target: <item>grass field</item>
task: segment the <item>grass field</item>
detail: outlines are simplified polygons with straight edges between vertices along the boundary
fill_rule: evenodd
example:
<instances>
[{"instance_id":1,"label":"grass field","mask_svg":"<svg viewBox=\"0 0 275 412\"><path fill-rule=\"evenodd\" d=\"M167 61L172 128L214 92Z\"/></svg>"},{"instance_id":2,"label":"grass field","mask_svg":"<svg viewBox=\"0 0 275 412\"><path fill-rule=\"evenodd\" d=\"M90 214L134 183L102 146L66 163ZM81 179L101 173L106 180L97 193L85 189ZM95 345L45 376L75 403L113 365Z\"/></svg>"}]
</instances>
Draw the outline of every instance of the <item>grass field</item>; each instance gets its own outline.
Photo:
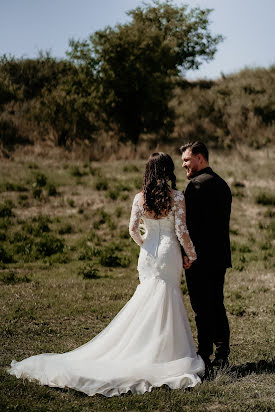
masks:
<instances>
[{"instance_id":1,"label":"grass field","mask_svg":"<svg viewBox=\"0 0 275 412\"><path fill-rule=\"evenodd\" d=\"M144 160L97 162L79 162L58 157L52 159L17 155L11 160L1 160L0 167L0 300L1 307L0 318L1 354L0 377L0 410L7 411L192 411L248 411L274 411L274 299L274 276L275 188L272 180L275 170L275 152L270 149L256 150L241 148L231 152L212 152L211 165L231 186L233 197L231 231L233 266L227 273L225 288L225 300L232 332L230 366L227 370L218 373L213 381L203 383L190 391L174 390L162 387L142 396L129 394L111 399L100 396L90 397L72 390L53 389L18 379L7 374L6 369L12 359L19 360L38 353L68 351L89 340L105 327L131 296L138 284L137 265L138 248L128 236L128 223L132 200L141 187L144 164ZM176 165L177 183L178 189L184 189L187 183L181 164L180 156L173 155ZM185 283L183 278L182 289L194 336L196 336L194 320Z\"/></svg>"}]
</instances>

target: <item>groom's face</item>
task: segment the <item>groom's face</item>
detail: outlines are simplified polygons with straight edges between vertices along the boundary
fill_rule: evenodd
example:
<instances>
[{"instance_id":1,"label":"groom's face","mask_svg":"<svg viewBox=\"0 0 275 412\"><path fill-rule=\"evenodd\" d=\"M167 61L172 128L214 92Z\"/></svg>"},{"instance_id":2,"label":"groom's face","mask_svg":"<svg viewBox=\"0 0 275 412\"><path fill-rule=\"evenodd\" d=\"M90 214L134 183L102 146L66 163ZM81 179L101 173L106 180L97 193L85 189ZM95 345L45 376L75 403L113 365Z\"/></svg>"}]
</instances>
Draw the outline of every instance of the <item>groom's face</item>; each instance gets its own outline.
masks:
<instances>
[{"instance_id":1,"label":"groom's face","mask_svg":"<svg viewBox=\"0 0 275 412\"><path fill-rule=\"evenodd\" d=\"M199 161L201 156L192 154L192 152L190 148L187 148L182 154L182 161L183 159L182 167L185 168L186 172L186 175L188 179L191 179L195 173L199 170L200 165Z\"/></svg>"}]
</instances>

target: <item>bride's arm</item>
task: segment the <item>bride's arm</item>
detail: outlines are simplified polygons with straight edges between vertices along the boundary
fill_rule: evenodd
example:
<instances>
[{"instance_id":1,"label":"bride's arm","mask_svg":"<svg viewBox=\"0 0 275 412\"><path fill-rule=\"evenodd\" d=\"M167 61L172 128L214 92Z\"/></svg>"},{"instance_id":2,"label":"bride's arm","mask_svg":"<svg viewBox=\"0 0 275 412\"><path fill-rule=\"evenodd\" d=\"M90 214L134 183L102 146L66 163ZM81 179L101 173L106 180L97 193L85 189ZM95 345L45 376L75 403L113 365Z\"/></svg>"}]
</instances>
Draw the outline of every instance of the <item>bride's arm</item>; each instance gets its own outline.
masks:
<instances>
[{"instance_id":1,"label":"bride's arm","mask_svg":"<svg viewBox=\"0 0 275 412\"><path fill-rule=\"evenodd\" d=\"M130 235L135 242L140 246L142 246L143 242L143 240L140 234L139 226L141 218L141 211L140 207L138 203L138 195L136 195L133 202L130 220L129 225L129 231Z\"/></svg>"},{"instance_id":2,"label":"bride's arm","mask_svg":"<svg viewBox=\"0 0 275 412\"><path fill-rule=\"evenodd\" d=\"M190 237L186 224L186 211L184 195L180 192L176 191L174 196L175 216L175 230L178 238L184 250L190 261L194 261L197 257L194 246Z\"/></svg>"}]
</instances>

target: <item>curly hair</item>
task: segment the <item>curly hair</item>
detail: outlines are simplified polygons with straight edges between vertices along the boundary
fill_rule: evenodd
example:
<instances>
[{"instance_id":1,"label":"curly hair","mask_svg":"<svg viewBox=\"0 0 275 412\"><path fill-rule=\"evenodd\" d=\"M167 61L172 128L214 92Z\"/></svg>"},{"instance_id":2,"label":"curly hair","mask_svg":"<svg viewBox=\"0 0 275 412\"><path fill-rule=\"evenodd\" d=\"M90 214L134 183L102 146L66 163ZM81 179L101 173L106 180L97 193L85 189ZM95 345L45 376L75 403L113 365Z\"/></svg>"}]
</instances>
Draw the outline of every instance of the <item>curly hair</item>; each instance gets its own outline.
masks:
<instances>
[{"instance_id":1,"label":"curly hair","mask_svg":"<svg viewBox=\"0 0 275 412\"><path fill-rule=\"evenodd\" d=\"M174 173L174 164L172 159L168 154L161 152L156 152L151 155L147 162L143 182L143 187L144 203L143 208L145 212L153 213L155 218L161 217L164 210L168 213L171 209L171 188L176 190L176 177ZM171 186L169 185L169 181L171 181Z\"/></svg>"}]
</instances>

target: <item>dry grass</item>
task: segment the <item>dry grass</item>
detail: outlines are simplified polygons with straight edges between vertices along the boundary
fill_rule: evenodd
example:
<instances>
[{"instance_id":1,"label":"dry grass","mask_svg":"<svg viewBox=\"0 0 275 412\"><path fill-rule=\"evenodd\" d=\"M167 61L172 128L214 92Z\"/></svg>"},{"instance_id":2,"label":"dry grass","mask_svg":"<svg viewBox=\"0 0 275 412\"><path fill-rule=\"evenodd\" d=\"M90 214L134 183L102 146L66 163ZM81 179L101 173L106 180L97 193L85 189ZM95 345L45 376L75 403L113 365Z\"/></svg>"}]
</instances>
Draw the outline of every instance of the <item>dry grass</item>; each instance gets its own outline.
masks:
<instances>
[{"instance_id":1,"label":"dry grass","mask_svg":"<svg viewBox=\"0 0 275 412\"><path fill-rule=\"evenodd\" d=\"M227 272L225 288L225 300L232 332L230 366L227 370L218 373L214 380L195 387L192 391L168 390L165 386L142 396L128 394L112 400L97 396L91 398L70 390L56 390L20 380L6 374L5 369L13 358L19 360L31 355L43 352L61 352L70 350L89 340L104 328L132 295L138 283L136 267L138 248L128 237L127 230L132 198L139 189L145 162L139 159L125 161L91 162L73 160L59 150L50 158L38 156L34 158L16 153L13 159L1 160L0 188L1 200L12 211L13 216L0 218L1 244L14 261L1 264L0 282L1 318L0 324L1 346L1 370L0 409L10 411L173 411L228 411L237 412L272 411L274 386L274 261L274 206L257 203L256 196L263 191L270 200L275 190L272 174L274 170L274 151L254 150L241 147L233 152L211 152L211 164L230 184L233 194L231 233L234 267ZM61 239L65 245L63 253L35 256L35 244L48 235ZM128 266L102 266L100 259L92 250L106 251L110 246L118 258L131 258ZM49 196L44 185L40 199L33 198L33 186L38 172L57 188L57 196ZM159 150L169 151L175 160L178 188L183 189L187 183L181 167L181 158L166 146L159 146ZM195 323L183 280L184 300L195 337ZM90 263L98 270L96 279L85 279L82 275ZM26 187L26 192L6 190L8 182ZM109 187L105 190L95 190L98 179L106 179ZM21 246L30 242L30 253ZM115 200L111 196L111 190L115 190Z\"/></svg>"}]
</instances>

